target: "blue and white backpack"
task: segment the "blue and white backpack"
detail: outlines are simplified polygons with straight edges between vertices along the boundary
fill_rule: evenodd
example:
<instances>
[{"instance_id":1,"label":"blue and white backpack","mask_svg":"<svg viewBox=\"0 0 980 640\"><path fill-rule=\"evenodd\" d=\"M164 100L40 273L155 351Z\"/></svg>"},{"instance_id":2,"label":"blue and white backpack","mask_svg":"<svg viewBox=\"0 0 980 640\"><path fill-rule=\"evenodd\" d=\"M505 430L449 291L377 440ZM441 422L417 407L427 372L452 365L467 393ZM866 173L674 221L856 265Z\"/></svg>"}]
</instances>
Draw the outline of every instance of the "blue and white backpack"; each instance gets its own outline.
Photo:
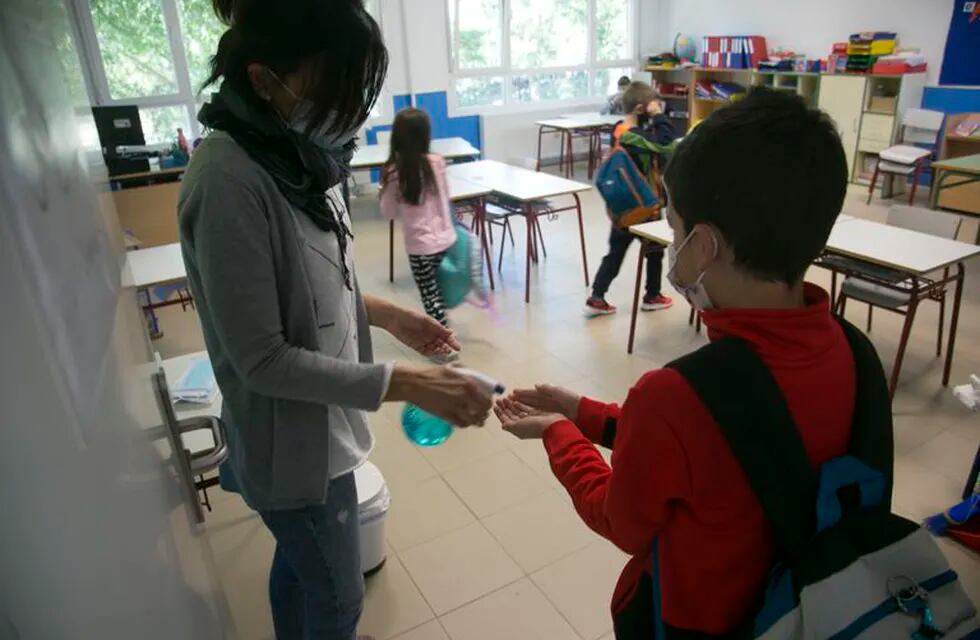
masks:
<instances>
[{"instance_id":1,"label":"blue and white backpack","mask_svg":"<svg viewBox=\"0 0 980 640\"><path fill-rule=\"evenodd\" d=\"M662 204L649 179L644 175L625 149L617 145L599 167L596 174L596 187L606 204L608 216L614 225L623 228L656 219L660 216Z\"/></svg>"},{"instance_id":2,"label":"blue and white backpack","mask_svg":"<svg viewBox=\"0 0 980 640\"><path fill-rule=\"evenodd\" d=\"M715 419L759 500L774 533L779 561L772 569L760 608L738 631L725 637L766 640L916 640L980 638L977 612L931 535L916 523L891 513L893 454L891 403L880 360L869 340L851 324L839 319L854 355L857 389L849 452L813 470L795 424L779 388L766 366L746 342L736 338L723 338L668 365L685 377ZM653 608L657 640L691 636L664 626L660 613L659 552L655 542L653 553Z\"/></svg>"}]
</instances>

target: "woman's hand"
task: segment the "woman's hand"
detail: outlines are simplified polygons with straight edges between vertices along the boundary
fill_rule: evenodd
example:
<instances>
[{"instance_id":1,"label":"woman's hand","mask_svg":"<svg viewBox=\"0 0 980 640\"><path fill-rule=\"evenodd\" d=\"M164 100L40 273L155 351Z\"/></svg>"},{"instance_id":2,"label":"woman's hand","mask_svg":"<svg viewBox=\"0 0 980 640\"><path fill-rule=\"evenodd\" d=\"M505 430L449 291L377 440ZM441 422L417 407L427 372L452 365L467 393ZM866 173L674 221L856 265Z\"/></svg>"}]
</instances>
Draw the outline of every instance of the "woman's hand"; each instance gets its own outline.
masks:
<instances>
[{"instance_id":1,"label":"woman's hand","mask_svg":"<svg viewBox=\"0 0 980 640\"><path fill-rule=\"evenodd\" d=\"M545 431L552 425L565 419L563 415L553 412L546 412L540 411L509 398L502 398L497 400L494 406L494 411L504 430L521 439L541 439Z\"/></svg>"},{"instance_id":2,"label":"woman's hand","mask_svg":"<svg viewBox=\"0 0 980 640\"><path fill-rule=\"evenodd\" d=\"M568 389L550 385L540 384L531 389L516 389L509 395L511 399L538 412L553 413L558 413L570 420L574 421L578 413L578 409L582 396Z\"/></svg>"},{"instance_id":3,"label":"woman's hand","mask_svg":"<svg viewBox=\"0 0 980 640\"><path fill-rule=\"evenodd\" d=\"M386 401L407 401L458 426L481 425L487 420L492 404L492 391L469 376L452 367L444 366L424 368L415 368L396 365L390 382Z\"/></svg>"},{"instance_id":4,"label":"woman's hand","mask_svg":"<svg viewBox=\"0 0 980 640\"><path fill-rule=\"evenodd\" d=\"M454 350L460 350L460 346L453 332L425 314L404 308L372 296L364 296L370 319L372 325L385 329L401 342L426 357L446 354Z\"/></svg>"}]
</instances>

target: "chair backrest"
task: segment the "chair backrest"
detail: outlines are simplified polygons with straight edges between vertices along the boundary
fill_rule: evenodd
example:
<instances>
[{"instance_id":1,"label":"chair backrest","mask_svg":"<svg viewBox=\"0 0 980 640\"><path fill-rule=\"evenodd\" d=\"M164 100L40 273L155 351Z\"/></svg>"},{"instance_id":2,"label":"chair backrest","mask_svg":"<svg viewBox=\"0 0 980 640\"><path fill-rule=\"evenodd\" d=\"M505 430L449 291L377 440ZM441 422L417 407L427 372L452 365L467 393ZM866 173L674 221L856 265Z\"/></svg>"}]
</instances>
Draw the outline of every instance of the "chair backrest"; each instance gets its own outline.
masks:
<instances>
[{"instance_id":1,"label":"chair backrest","mask_svg":"<svg viewBox=\"0 0 980 640\"><path fill-rule=\"evenodd\" d=\"M904 113L902 121L903 131L902 142L933 144L937 143L939 132L941 131L945 115L943 112L916 108L907 108Z\"/></svg>"},{"instance_id":2,"label":"chair backrest","mask_svg":"<svg viewBox=\"0 0 980 640\"><path fill-rule=\"evenodd\" d=\"M898 204L889 207L886 222L890 225L924 233L948 239L955 239L961 223L961 218L954 214L918 207Z\"/></svg>"}]
</instances>

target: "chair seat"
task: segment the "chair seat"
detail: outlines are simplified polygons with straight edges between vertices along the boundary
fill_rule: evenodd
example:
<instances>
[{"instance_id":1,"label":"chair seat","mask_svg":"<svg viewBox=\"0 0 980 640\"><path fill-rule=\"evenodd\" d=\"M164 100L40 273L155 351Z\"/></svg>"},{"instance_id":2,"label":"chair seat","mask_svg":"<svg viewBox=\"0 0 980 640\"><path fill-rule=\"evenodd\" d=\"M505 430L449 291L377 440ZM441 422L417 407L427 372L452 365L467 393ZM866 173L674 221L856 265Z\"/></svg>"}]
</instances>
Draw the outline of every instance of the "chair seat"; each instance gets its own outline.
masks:
<instances>
[{"instance_id":1,"label":"chair seat","mask_svg":"<svg viewBox=\"0 0 980 640\"><path fill-rule=\"evenodd\" d=\"M841 290L842 294L850 298L877 306L892 309L896 309L907 306L911 300L911 291L904 292L855 277L850 277L844 280ZM911 284L906 281L896 286L908 288Z\"/></svg>"},{"instance_id":2,"label":"chair seat","mask_svg":"<svg viewBox=\"0 0 980 640\"><path fill-rule=\"evenodd\" d=\"M928 150L920 147L909 145L896 145L881 151L879 155L882 160L895 163L908 165L913 164L922 159L928 157L932 153Z\"/></svg>"}]
</instances>

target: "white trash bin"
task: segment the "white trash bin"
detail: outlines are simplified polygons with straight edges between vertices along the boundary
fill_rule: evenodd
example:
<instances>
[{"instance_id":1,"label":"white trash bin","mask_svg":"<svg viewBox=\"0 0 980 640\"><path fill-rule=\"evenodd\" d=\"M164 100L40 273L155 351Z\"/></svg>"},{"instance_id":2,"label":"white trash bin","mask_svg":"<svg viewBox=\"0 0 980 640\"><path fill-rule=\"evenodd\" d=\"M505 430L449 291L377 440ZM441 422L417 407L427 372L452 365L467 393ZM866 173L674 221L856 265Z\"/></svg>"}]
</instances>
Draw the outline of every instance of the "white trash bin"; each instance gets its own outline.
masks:
<instances>
[{"instance_id":1,"label":"white trash bin","mask_svg":"<svg viewBox=\"0 0 980 640\"><path fill-rule=\"evenodd\" d=\"M386 560L384 524L390 503L390 494L380 470L371 462L366 462L354 471L359 507L361 566L362 573L369 575L379 570Z\"/></svg>"}]
</instances>

